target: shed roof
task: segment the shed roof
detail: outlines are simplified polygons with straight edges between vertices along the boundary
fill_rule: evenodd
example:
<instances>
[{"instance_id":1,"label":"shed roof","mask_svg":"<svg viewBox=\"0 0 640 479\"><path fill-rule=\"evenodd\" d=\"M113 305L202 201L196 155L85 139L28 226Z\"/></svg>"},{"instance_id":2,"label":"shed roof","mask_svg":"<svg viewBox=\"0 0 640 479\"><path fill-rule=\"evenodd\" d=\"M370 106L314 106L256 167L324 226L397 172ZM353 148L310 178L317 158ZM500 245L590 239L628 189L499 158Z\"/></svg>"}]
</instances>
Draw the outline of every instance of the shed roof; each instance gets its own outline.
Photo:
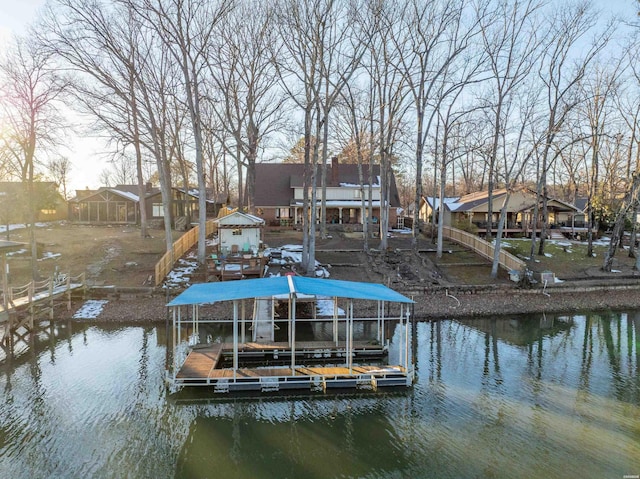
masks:
<instances>
[{"instance_id":1,"label":"shed roof","mask_svg":"<svg viewBox=\"0 0 640 479\"><path fill-rule=\"evenodd\" d=\"M0 253L5 253L17 251L24 248L28 247L28 243L24 243L2 240L0 240Z\"/></svg>"},{"instance_id":2,"label":"shed roof","mask_svg":"<svg viewBox=\"0 0 640 479\"><path fill-rule=\"evenodd\" d=\"M266 222L261 218L247 213L243 213L238 211L233 211L227 215L219 217L214 220L213 221L221 225L226 224L242 224L247 226L258 225L262 225Z\"/></svg>"},{"instance_id":3,"label":"shed roof","mask_svg":"<svg viewBox=\"0 0 640 479\"><path fill-rule=\"evenodd\" d=\"M412 303L412 300L381 284L301 277L302 276L286 276L243 280L231 282L219 282L194 284L171 301L167 306L176 306L213 303L219 301L225 301L276 296L278 295L298 294L357 299L387 301L401 303Z\"/></svg>"}]
</instances>

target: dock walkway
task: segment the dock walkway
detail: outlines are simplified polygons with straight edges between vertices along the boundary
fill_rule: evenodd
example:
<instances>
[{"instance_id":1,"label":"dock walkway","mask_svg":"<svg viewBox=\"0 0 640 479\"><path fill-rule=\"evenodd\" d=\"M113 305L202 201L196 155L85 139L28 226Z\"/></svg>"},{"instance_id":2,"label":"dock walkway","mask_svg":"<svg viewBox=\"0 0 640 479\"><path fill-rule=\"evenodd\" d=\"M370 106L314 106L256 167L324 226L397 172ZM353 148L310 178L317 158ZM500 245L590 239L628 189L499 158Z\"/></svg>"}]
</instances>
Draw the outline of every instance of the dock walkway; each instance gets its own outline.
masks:
<instances>
[{"instance_id":1,"label":"dock walkway","mask_svg":"<svg viewBox=\"0 0 640 479\"><path fill-rule=\"evenodd\" d=\"M34 318L48 314L49 319L53 319L55 301L64 296L67 308L71 309L71 294L86 287L84 272L76 277L66 276L52 277L43 281L33 281L23 286L9 287L6 293L2 291L2 301L0 305L0 337L3 341L21 327L33 328Z\"/></svg>"}]
</instances>

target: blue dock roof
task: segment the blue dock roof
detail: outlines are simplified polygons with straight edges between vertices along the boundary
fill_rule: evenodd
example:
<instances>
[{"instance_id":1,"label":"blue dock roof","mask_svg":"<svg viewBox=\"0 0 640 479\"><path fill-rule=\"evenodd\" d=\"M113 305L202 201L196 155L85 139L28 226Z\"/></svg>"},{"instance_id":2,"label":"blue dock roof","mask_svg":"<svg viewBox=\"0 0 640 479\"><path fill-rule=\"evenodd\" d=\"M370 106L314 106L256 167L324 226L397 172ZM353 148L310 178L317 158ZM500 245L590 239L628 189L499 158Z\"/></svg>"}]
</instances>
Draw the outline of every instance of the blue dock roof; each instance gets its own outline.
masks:
<instances>
[{"instance_id":1,"label":"blue dock roof","mask_svg":"<svg viewBox=\"0 0 640 479\"><path fill-rule=\"evenodd\" d=\"M204 283L194 284L167 304L167 306L176 306L200 304L208 304L221 301L268 297L280 295L298 294L355 299L385 301L400 303L414 303L411 299L383 285L375 283L356 282L295 276L276 277L240 280L235 281Z\"/></svg>"}]
</instances>

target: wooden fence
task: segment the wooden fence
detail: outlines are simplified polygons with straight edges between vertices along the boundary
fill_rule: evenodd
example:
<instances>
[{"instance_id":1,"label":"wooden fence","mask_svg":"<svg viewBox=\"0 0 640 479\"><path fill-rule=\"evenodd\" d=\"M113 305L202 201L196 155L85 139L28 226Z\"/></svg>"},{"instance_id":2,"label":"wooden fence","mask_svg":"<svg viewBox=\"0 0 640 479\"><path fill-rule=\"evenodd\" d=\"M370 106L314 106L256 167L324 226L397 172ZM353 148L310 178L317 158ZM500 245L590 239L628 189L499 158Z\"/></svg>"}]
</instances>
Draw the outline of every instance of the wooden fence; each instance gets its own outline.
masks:
<instances>
[{"instance_id":1,"label":"wooden fence","mask_svg":"<svg viewBox=\"0 0 640 479\"><path fill-rule=\"evenodd\" d=\"M492 244L475 235L469 233L455 228L443 226L443 236L448 239L464 246L468 247L477 253L493 262L495 248ZM521 271L525 269L525 262L513 255L505 251L501 248L499 255L499 262L500 266L508 271L514 270Z\"/></svg>"},{"instance_id":2,"label":"wooden fence","mask_svg":"<svg viewBox=\"0 0 640 479\"><path fill-rule=\"evenodd\" d=\"M198 242L199 230L199 226L196 226L188 231L174 242L171 250L165 253L155 266L155 285L159 286L172 269L176 261L180 258ZM207 237L213 234L217 231L217 224L212 220L208 220L205 224L205 233Z\"/></svg>"}]
</instances>

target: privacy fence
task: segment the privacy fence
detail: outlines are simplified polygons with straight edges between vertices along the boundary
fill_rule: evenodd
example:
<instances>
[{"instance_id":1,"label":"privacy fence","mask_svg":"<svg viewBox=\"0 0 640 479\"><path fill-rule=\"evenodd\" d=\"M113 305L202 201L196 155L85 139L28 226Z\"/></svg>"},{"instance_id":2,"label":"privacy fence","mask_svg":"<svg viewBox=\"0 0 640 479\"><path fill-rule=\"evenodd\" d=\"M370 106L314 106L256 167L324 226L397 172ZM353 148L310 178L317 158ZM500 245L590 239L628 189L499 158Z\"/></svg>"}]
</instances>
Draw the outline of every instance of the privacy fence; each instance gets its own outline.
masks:
<instances>
[{"instance_id":1,"label":"privacy fence","mask_svg":"<svg viewBox=\"0 0 640 479\"><path fill-rule=\"evenodd\" d=\"M493 262L493 259L495 250L494 245L477 236L455 228L443 226L443 236L448 239L464 246L468 247L477 253ZM501 249L499 255L499 262L500 266L508 271L516 270L521 271L525 269L525 262L513 255Z\"/></svg>"},{"instance_id":2,"label":"privacy fence","mask_svg":"<svg viewBox=\"0 0 640 479\"><path fill-rule=\"evenodd\" d=\"M175 241L172 246L171 250L165 253L155 266L155 285L159 286L172 269L176 261L179 259L197 243L199 234L199 226L195 226ZM207 237L213 234L217 231L217 224L212 220L208 220L205 224L205 232Z\"/></svg>"}]
</instances>

